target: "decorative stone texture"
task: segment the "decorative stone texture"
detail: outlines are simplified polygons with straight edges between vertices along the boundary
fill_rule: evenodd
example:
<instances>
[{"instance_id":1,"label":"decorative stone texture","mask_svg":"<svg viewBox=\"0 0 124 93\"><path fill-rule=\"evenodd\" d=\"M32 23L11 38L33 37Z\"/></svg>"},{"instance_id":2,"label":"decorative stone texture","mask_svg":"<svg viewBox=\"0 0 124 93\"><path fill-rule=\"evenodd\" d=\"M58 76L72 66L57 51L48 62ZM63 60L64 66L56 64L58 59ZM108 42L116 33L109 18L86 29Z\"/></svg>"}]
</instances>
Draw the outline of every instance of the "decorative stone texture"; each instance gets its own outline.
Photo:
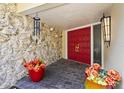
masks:
<instances>
[{"instance_id":1,"label":"decorative stone texture","mask_svg":"<svg viewBox=\"0 0 124 93\"><path fill-rule=\"evenodd\" d=\"M42 30L40 36L37 43L36 43L34 39L35 37L32 35L33 31L33 21L31 17L27 16L20 15L15 13L16 5L14 4L0 4L0 88L9 88L14 85L15 85L16 81L20 79L26 75L26 71L22 64L23 63L23 59L30 60L36 57L41 57L47 65L57 61L58 60L62 57L61 53L62 47L62 31L61 31L54 29L51 31L49 26L44 23L42 23Z\"/></svg>"}]
</instances>

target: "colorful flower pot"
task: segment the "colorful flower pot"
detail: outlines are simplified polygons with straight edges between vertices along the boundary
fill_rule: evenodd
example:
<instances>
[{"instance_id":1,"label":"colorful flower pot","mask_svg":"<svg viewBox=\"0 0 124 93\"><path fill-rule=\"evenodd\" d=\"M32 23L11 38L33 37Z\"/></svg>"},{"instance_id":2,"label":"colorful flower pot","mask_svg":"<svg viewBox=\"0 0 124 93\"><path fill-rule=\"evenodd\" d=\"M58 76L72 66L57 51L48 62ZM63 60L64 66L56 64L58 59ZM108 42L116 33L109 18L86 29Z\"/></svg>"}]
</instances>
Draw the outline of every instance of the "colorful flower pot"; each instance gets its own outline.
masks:
<instances>
[{"instance_id":1,"label":"colorful flower pot","mask_svg":"<svg viewBox=\"0 0 124 93\"><path fill-rule=\"evenodd\" d=\"M86 89L112 89L112 86L107 86L98 84L90 80L86 79L85 82L84 86L85 86Z\"/></svg>"},{"instance_id":2,"label":"colorful flower pot","mask_svg":"<svg viewBox=\"0 0 124 93\"><path fill-rule=\"evenodd\" d=\"M37 82L43 79L45 72L45 68L43 68L41 69L37 71L36 71L32 69L33 70L28 70L29 74L29 76L33 82Z\"/></svg>"}]
</instances>

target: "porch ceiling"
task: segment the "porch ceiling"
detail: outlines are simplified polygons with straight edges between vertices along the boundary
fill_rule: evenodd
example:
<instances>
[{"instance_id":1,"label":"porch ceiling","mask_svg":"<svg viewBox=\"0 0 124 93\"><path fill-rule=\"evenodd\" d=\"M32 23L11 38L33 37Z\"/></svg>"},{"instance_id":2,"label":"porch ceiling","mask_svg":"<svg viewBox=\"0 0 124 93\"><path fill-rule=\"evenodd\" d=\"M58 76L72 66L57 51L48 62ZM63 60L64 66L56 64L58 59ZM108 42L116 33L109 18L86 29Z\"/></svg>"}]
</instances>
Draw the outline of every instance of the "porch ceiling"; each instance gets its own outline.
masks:
<instances>
[{"instance_id":1,"label":"porch ceiling","mask_svg":"<svg viewBox=\"0 0 124 93\"><path fill-rule=\"evenodd\" d=\"M55 26L65 30L76 27L86 25L91 23L98 22L100 19L103 13L106 13L108 16L109 14L110 13L112 4L111 3L107 4L109 3L70 3L68 4L57 4L60 5L55 7L51 7L43 11L43 7L40 8L42 11L38 14L40 18L41 16L41 21L42 21L52 26ZM30 14L28 15L35 16L36 9L32 10L33 14L28 13ZM51 4L47 4L47 6L52 6L52 2ZM45 5L44 6L45 8Z\"/></svg>"}]
</instances>

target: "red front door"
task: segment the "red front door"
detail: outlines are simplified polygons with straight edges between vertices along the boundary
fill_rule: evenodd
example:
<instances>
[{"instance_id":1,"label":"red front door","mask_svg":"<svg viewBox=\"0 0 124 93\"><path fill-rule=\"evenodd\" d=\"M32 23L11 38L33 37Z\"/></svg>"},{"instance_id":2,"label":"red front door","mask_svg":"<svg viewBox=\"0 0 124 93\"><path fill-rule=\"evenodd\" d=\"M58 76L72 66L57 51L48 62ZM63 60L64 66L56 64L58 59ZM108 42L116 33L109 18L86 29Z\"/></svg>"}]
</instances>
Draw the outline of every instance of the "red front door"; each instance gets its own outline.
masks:
<instances>
[{"instance_id":1,"label":"red front door","mask_svg":"<svg viewBox=\"0 0 124 93\"><path fill-rule=\"evenodd\" d=\"M91 44L90 46L91 40L90 42L91 32L91 28L89 27L85 28L84 28L71 31L68 32L68 59L71 59L79 62L82 63L90 64L91 60L91 50L90 52L91 48Z\"/></svg>"}]
</instances>

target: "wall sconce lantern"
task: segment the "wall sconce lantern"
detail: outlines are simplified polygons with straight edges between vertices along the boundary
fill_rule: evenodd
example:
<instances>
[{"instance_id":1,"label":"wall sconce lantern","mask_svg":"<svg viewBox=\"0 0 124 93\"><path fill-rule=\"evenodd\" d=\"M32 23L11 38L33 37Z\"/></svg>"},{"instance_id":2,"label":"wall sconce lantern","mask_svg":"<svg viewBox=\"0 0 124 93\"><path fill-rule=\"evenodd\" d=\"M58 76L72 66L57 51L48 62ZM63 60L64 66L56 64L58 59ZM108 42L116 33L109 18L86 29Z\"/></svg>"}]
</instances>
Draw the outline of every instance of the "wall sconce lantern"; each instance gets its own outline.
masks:
<instances>
[{"instance_id":1,"label":"wall sconce lantern","mask_svg":"<svg viewBox=\"0 0 124 93\"><path fill-rule=\"evenodd\" d=\"M103 31L104 37L104 41L108 48L110 46L111 38L111 16L105 16L103 13L103 16L100 21L101 21L101 26L104 32Z\"/></svg>"},{"instance_id":2,"label":"wall sconce lantern","mask_svg":"<svg viewBox=\"0 0 124 93\"><path fill-rule=\"evenodd\" d=\"M37 14L35 15L37 16L33 17L34 21L34 30L33 35L35 36L36 44L38 40L38 39L40 36L40 29L41 31L40 27L41 29L40 23L40 19Z\"/></svg>"}]
</instances>

